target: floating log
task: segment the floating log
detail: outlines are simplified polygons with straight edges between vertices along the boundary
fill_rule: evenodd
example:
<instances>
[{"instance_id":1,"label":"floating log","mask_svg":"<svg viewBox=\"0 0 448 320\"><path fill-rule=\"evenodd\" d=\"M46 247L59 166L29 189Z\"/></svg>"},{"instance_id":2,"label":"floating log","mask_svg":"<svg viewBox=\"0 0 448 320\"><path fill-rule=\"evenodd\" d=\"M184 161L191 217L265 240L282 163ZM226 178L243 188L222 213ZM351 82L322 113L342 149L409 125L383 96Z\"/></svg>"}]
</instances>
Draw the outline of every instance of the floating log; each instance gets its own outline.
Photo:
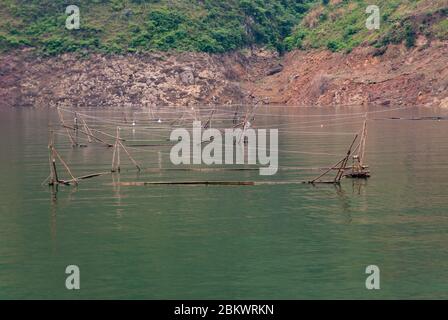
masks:
<instances>
[{"instance_id":1,"label":"floating log","mask_svg":"<svg viewBox=\"0 0 448 320\"><path fill-rule=\"evenodd\" d=\"M345 175L345 177L349 178L366 179L370 177L371 177L370 172L368 171L364 171L360 172L351 172Z\"/></svg>"},{"instance_id":2,"label":"floating log","mask_svg":"<svg viewBox=\"0 0 448 320\"><path fill-rule=\"evenodd\" d=\"M74 180L61 180L60 182L66 185L69 185L76 181L89 179L91 178L98 177L103 175L110 174L110 172L100 172L102 173L98 173L90 174L75 178Z\"/></svg>"},{"instance_id":3,"label":"floating log","mask_svg":"<svg viewBox=\"0 0 448 320\"><path fill-rule=\"evenodd\" d=\"M164 182L158 181L159 182L153 181L151 182L124 182L114 183L115 186L139 186L162 185L216 185L237 186L252 186L258 184L253 181L168 181Z\"/></svg>"},{"instance_id":4,"label":"floating log","mask_svg":"<svg viewBox=\"0 0 448 320\"><path fill-rule=\"evenodd\" d=\"M153 181L147 182L142 181L132 182L113 182L106 185L129 187L140 186L140 187L145 186L171 185L172 186L189 186L194 185L201 186L251 186L274 185L309 184L309 181ZM334 185L334 180L330 181L320 181L319 184L329 184Z\"/></svg>"},{"instance_id":5,"label":"floating log","mask_svg":"<svg viewBox=\"0 0 448 320\"><path fill-rule=\"evenodd\" d=\"M110 172L101 172L103 173L98 173L90 174L75 178L78 180L84 180L100 176L108 174L110 174Z\"/></svg>"},{"instance_id":6,"label":"floating log","mask_svg":"<svg viewBox=\"0 0 448 320\"><path fill-rule=\"evenodd\" d=\"M158 172L169 171L188 172L207 172L228 171L258 171L261 169L257 168L147 168L143 170L145 171L143 172Z\"/></svg>"},{"instance_id":7,"label":"floating log","mask_svg":"<svg viewBox=\"0 0 448 320\"><path fill-rule=\"evenodd\" d=\"M338 184L341 182L335 182L335 180L323 181L320 180L318 181L313 182L305 181L302 183L313 184Z\"/></svg>"},{"instance_id":8,"label":"floating log","mask_svg":"<svg viewBox=\"0 0 448 320\"><path fill-rule=\"evenodd\" d=\"M438 116L429 116L425 117L420 117L406 118L396 117L382 118L378 118L372 120L398 120L417 121L437 121L448 120L448 117Z\"/></svg>"},{"instance_id":9,"label":"floating log","mask_svg":"<svg viewBox=\"0 0 448 320\"><path fill-rule=\"evenodd\" d=\"M188 171L195 172L213 172L234 171L259 171L260 167L249 168L237 167L239 168L226 167L222 167L216 168L217 167L213 168L145 168L142 172L158 172L169 171L190 172ZM339 170L339 167L329 168L312 168L290 167L279 167L277 171L287 171L310 170L315 170L313 171L322 170ZM343 169L348 170L353 167L346 167Z\"/></svg>"},{"instance_id":10,"label":"floating log","mask_svg":"<svg viewBox=\"0 0 448 320\"><path fill-rule=\"evenodd\" d=\"M134 144L130 145L128 144L127 146L132 148L133 147L171 147L174 145L170 144Z\"/></svg>"}]
</instances>

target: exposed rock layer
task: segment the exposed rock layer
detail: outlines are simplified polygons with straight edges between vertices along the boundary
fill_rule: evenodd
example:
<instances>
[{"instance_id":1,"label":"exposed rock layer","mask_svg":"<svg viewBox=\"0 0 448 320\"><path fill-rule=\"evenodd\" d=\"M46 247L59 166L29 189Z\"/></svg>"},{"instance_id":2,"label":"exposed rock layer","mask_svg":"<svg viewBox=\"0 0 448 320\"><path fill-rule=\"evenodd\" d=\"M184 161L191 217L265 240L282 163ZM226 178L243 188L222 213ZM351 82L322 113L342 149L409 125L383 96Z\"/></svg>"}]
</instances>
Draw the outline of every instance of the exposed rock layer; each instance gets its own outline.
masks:
<instances>
[{"instance_id":1,"label":"exposed rock layer","mask_svg":"<svg viewBox=\"0 0 448 320\"><path fill-rule=\"evenodd\" d=\"M321 106L332 105L358 105L365 104L394 105L442 105L448 96L448 43L434 43L430 45L424 43L419 47L409 50L402 46L389 46L386 51L372 48L361 47L348 54L333 53L326 51L307 52L297 51L287 54L282 61L284 67L281 72L270 76L257 78L245 83L244 88L250 92L255 97L263 97L263 101L276 104Z\"/></svg>"},{"instance_id":2,"label":"exposed rock layer","mask_svg":"<svg viewBox=\"0 0 448 320\"><path fill-rule=\"evenodd\" d=\"M133 55L121 56L111 56L91 55L87 58L80 58L76 55L66 54L58 57L46 58L35 58L30 53L2 55L0 59L0 104L4 106L57 106L55 105L82 107L116 107L158 105L217 104L230 103L244 100L238 76L231 68L236 59L230 56L213 56L198 53Z\"/></svg>"},{"instance_id":3,"label":"exposed rock layer","mask_svg":"<svg viewBox=\"0 0 448 320\"><path fill-rule=\"evenodd\" d=\"M280 57L276 54L265 50L258 50L222 55L210 55L202 53L158 54L114 56L91 55L85 58L70 54L49 58L39 58L28 52L18 52L0 55L0 106L33 106L116 107L162 105L221 104L253 103L321 106L332 105L357 105L364 104L399 105L409 104L446 106L448 94L448 44L439 42L427 43L422 38L417 48L409 50L401 46L391 46L384 50L362 47L349 54L333 53L326 51L303 52L295 51Z\"/></svg>"}]
</instances>

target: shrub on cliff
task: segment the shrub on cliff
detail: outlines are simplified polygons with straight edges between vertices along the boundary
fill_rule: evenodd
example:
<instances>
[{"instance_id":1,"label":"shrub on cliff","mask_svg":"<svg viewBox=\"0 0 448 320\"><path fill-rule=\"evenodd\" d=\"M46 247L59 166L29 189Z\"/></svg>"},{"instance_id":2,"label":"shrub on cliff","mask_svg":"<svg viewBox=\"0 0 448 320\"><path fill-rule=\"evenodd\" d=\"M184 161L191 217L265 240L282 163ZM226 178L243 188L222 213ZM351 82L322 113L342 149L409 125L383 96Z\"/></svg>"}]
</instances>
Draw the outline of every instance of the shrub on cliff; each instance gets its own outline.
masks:
<instances>
[{"instance_id":1,"label":"shrub on cliff","mask_svg":"<svg viewBox=\"0 0 448 320\"><path fill-rule=\"evenodd\" d=\"M2 5L4 19L0 20L2 41L0 43L0 49L8 50L25 45L33 46L45 54L59 54L64 52L88 49L109 52L127 52L161 50L222 52L251 46L256 44L284 50L284 38L290 34L292 29L315 0L232 0L226 1L206 0L196 1L174 0L81 0L75 1L55 0L4 0ZM65 9L68 4L76 5L80 8L81 22L79 30L65 30Z\"/></svg>"},{"instance_id":2,"label":"shrub on cliff","mask_svg":"<svg viewBox=\"0 0 448 320\"><path fill-rule=\"evenodd\" d=\"M417 34L423 34L430 38L444 39L448 31L444 31L443 25L447 19L448 8L445 0L377 0L373 3L367 0L358 0L354 1L344 0L317 3L302 21L295 28L290 36L285 39L285 43L289 49L298 48L302 49L319 48L325 48L335 51L349 51L361 44L373 44L378 47L394 44L404 43L409 48L415 46ZM365 9L372 4L378 5L380 12L380 29L369 30L366 26L366 20L368 16Z\"/></svg>"}]
</instances>

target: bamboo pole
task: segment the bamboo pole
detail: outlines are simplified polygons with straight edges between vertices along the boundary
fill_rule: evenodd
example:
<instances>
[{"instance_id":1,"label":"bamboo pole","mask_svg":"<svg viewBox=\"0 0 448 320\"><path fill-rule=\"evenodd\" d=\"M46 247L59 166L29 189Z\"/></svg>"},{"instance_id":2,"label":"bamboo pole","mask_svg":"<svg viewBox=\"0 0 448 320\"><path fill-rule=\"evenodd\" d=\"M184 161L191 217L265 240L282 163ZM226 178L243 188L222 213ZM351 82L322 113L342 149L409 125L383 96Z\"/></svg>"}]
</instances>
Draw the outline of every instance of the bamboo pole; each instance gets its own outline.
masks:
<instances>
[{"instance_id":1,"label":"bamboo pole","mask_svg":"<svg viewBox=\"0 0 448 320\"><path fill-rule=\"evenodd\" d=\"M120 149L119 145L120 133L120 129L121 128L117 127L117 141L116 139L117 147L117 169L119 173L121 169L120 166Z\"/></svg>"},{"instance_id":2,"label":"bamboo pole","mask_svg":"<svg viewBox=\"0 0 448 320\"><path fill-rule=\"evenodd\" d=\"M358 137L358 134L356 134L355 137L348 150L347 153L346 157L344 158L342 163L334 180L335 183L339 183L342 177L344 172L344 168L345 168L351 154L352 148Z\"/></svg>"},{"instance_id":3,"label":"bamboo pole","mask_svg":"<svg viewBox=\"0 0 448 320\"><path fill-rule=\"evenodd\" d=\"M66 132L69 137L69 139L71 143L72 147L75 147L76 145L74 140L69 130L68 131L69 127L65 124L65 121L63 117L62 113L59 108L57 108L58 114L61 124L61 126L65 128L66 130Z\"/></svg>"},{"instance_id":4,"label":"bamboo pole","mask_svg":"<svg viewBox=\"0 0 448 320\"><path fill-rule=\"evenodd\" d=\"M90 136L95 140L103 144L104 144L109 147L110 147L114 146L110 144L99 138L94 135L79 129L78 131L81 133L83 133L85 135ZM65 127L70 129L74 129L74 128L67 125L62 125Z\"/></svg>"},{"instance_id":5,"label":"bamboo pole","mask_svg":"<svg viewBox=\"0 0 448 320\"><path fill-rule=\"evenodd\" d=\"M113 153L112 166L111 172L120 172L120 156L119 133L120 129L121 128L117 127L116 139L115 141Z\"/></svg>"},{"instance_id":6,"label":"bamboo pole","mask_svg":"<svg viewBox=\"0 0 448 320\"><path fill-rule=\"evenodd\" d=\"M342 159L337 162L337 163L332 166L326 171L314 179L309 182L310 183L314 183L324 176L328 174L329 172L334 170L338 168L337 167L345 158Z\"/></svg>"},{"instance_id":7,"label":"bamboo pole","mask_svg":"<svg viewBox=\"0 0 448 320\"><path fill-rule=\"evenodd\" d=\"M44 186L47 182L48 181L49 181L51 177L51 173L41 184L41 186ZM49 184L50 186L50 183Z\"/></svg>"},{"instance_id":8,"label":"bamboo pole","mask_svg":"<svg viewBox=\"0 0 448 320\"><path fill-rule=\"evenodd\" d=\"M173 122L170 123L171 126L173 126L177 123L179 122L184 118L185 114L184 111L181 116L173 121Z\"/></svg>"},{"instance_id":9,"label":"bamboo pole","mask_svg":"<svg viewBox=\"0 0 448 320\"><path fill-rule=\"evenodd\" d=\"M66 163L55 149L53 147L53 150L56 155L67 171L72 179L72 181L76 184L74 185L78 185L78 180L75 178L70 169Z\"/></svg>"},{"instance_id":10,"label":"bamboo pole","mask_svg":"<svg viewBox=\"0 0 448 320\"><path fill-rule=\"evenodd\" d=\"M110 174L110 172L103 172L99 173L95 173L86 175L80 177L76 177L76 179L79 183L80 180L84 180L92 178L97 177L108 174ZM72 180L61 181L66 184L71 184L69 183L74 182L73 178Z\"/></svg>"},{"instance_id":11,"label":"bamboo pole","mask_svg":"<svg viewBox=\"0 0 448 320\"><path fill-rule=\"evenodd\" d=\"M116 137L116 136L109 134L94 128L90 128L89 127L90 131L94 131L106 136L110 137L115 139ZM120 141L127 141L124 139L120 138Z\"/></svg>"},{"instance_id":12,"label":"bamboo pole","mask_svg":"<svg viewBox=\"0 0 448 320\"><path fill-rule=\"evenodd\" d=\"M156 182L121 182L113 183L114 186L138 186L161 185L214 185L219 186L217 185L232 186L254 186L258 183L254 181L177 181L179 182L173 181L168 181L164 182L164 181L159 182L155 181Z\"/></svg>"},{"instance_id":13,"label":"bamboo pole","mask_svg":"<svg viewBox=\"0 0 448 320\"><path fill-rule=\"evenodd\" d=\"M50 178L49 185L53 185L57 183L58 181L57 174L54 163L55 162L53 150L54 136L53 131L51 131L49 139L49 143L48 147L49 151L49 162L50 174Z\"/></svg>"},{"instance_id":14,"label":"bamboo pole","mask_svg":"<svg viewBox=\"0 0 448 320\"><path fill-rule=\"evenodd\" d=\"M342 174L346 168L346 165L348 160L351 153L351 148L352 150L353 146L357 139L358 135L356 135L351 145L347 154L344 158L340 160L323 173L309 182L309 183L313 184L326 175L330 172L336 169L338 169L337 175L336 176L333 181L333 183L337 183L339 182L341 178L339 177L341 173L342 170Z\"/></svg>"},{"instance_id":15,"label":"bamboo pole","mask_svg":"<svg viewBox=\"0 0 448 320\"><path fill-rule=\"evenodd\" d=\"M115 172L116 170L115 163L116 153L117 145L116 141L113 148L113 152L112 163L111 172Z\"/></svg>"},{"instance_id":16,"label":"bamboo pole","mask_svg":"<svg viewBox=\"0 0 448 320\"><path fill-rule=\"evenodd\" d=\"M52 145L51 150L51 155L52 153L51 160L52 168L54 177L54 181L53 184L58 183L59 183L59 180L56 165L56 160L54 154L54 148Z\"/></svg>"},{"instance_id":17,"label":"bamboo pole","mask_svg":"<svg viewBox=\"0 0 448 320\"><path fill-rule=\"evenodd\" d=\"M121 141L120 136L120 129L121 128L117 127L117 131L115 139L114 149L113 152L112 165L111 172L120 172L120 148L123 148L124 151L131 161L135 166L139 172L141 171L141 167L140 166L131 155L127 149L123 144Z\"/></svg>"},{"instance_id":18,"label":"bamboo pole","mask_svg":"<svg viewBox=\"0 0 448 320\"><path fill-rule=\"evenodd\" d=\"M241 139L244 139L246 131L247 131L247 123L248 119L247 121L249 114L249 110L247 110L244 120L242 123L242 133L238 142L239 143L241 143Z\"/></svg>"},{"instance_id":19,"label":"bamboo pole","mask_svg":"<svg viewBox=\"0 0 448 320\"><path fill-rule=\"evenodd\" d=\"M92 134L89 127L88 126L84 118L81 118L81 120L83 123L84 130L88 133L90 134L87 136L89 144L90 143L92 143L92 139L91 136Z\"/></svg>"},{"instance_id":20,"label":"bamboo pole","mask_svg":"<svg viewBox=\"0 0 448 320\"><path fill-rule=\"evenodd\" d=\"M79 134L78 129L79 131L78 120L77 114L75 111L74 118L74 128L76 145L79 145Z\"/></svg>"},{"instance_id":21,"label":"bamboo pole","mask_svg":"<svg viewBox=\"0 0 448 320\"><path fill-rule=\"evenodd\" d=\"M234 116L232 121L233 125L236 125L238 120L239 105L238 105L235 111Z\"/></svg>"},{"instance_id":22,"label":"bamboo pole","mask_svg":"<svg viewBox=\"0 0 448 320\"><path fill-rule=\"evenodd\" d=\"M363 126L363 130L362 134L360 150L360 165L362 169L364 165L365 151L367 135L367 119L366 119ZM366 116L367 118L367 115Z\"/></svg>"},{"instance_id":23,"label":"bamboo pole","mask_svg":"<svg viewBox=\"0 0 448 320\"><path fill-rule=\"evenodd\" d=\"M346 156L343 160L342 164L341 164L340 168L339 168L335 178L334 179L334 183L335 183L339 184L345 170L346 169L344 169L348 161L349 157L350 156Z\"/></svg>"},{"instance_id":24,"label":"bamboo pole","mask_svg":"<svg viewBox=\"0 0 448 320\"><path fill-rule=\"evenodd\" d=\"M206 122L203 126L203 129L207 129L211 127L211 124L212 118L216 110L214 109L213 109L209 117Z\"/></svg>"},{"instance_id":25,"label":"bamboo pole","mask_svg":"<svg viewBox=\"0 0 448 320\"><path fill-rule=\"evenodd\" d=\"M129 158L133 163L135 165L139 172L141 171L141 167L138 164L133 158L122 143L118 140L119 145L121 146Z\"/></svg>"}]
</instances>

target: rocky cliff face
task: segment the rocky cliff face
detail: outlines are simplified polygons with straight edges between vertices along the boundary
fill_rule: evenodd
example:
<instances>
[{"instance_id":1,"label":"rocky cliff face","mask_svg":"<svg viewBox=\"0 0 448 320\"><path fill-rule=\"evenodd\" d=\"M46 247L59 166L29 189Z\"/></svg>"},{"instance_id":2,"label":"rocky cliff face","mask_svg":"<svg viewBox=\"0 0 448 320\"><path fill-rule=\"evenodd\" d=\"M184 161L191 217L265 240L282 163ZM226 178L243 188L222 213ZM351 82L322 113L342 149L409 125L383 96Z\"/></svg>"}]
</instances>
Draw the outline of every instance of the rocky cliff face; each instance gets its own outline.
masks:
<instances>
[{"instance_id":1,"label":"rocky cliff face","mask_svg":"<svg viewBox=\"0 0 448 320\"><path fill-rule=\"evenodd\" d=\"M434 42L430 44L422 38L416 48L408 49L401 45L389 46L386 50L382 50L369 47L359 47L349 54L333 53L326 51L315 51L311 52L297 51L287 54L282 61L284 67L282 71L273 75L260 77L244 84L244 88L252 93L253 97L263 97L263 101L276 104L322 106L355 105L382 105L386 106L415 105L448 106L448 42Z\"/></svg>"},{"instance_id":2,"label":"rocky cliff face","mask_svg":"<svg viewBox=\"0 0 448 320\"><path fill-rule=\"evenodd\" d=\"M133 55L121 56L111 56L93 55L83 58L68 54L51 58L38 58L29 53L23 52L0 56L0 106L34 106L39 107L50 106L99 107L118 107L160 105L225 104L244 101L244 95L240 86L238 70L240 64L236 55L213 56L198 53Z\"/></svg>"},{"instance_id":3,"label":"rocky cliff face","mask_svg":"<svg viewBox=\"0 0 448 320\"><path fill-rule=\"evenodd\" d=\"M91 55L84 58L70 54L49 58L39 58L26 51L0 55L0 107L23 106L119 107L165 105L239 104L243 103L327 106L372 104L381 105L417 105L448 106L448 42L427 43L423 38L417 47L410 51L402 46L389 46L386 51L365 47L358 48L349 54L333 53L326 51L316 51L312 52L296 51L281 57L271 51L258 50L222 55L210 55L202 53L158 54L115 56Z\"/></svg>"}]
</instances>

